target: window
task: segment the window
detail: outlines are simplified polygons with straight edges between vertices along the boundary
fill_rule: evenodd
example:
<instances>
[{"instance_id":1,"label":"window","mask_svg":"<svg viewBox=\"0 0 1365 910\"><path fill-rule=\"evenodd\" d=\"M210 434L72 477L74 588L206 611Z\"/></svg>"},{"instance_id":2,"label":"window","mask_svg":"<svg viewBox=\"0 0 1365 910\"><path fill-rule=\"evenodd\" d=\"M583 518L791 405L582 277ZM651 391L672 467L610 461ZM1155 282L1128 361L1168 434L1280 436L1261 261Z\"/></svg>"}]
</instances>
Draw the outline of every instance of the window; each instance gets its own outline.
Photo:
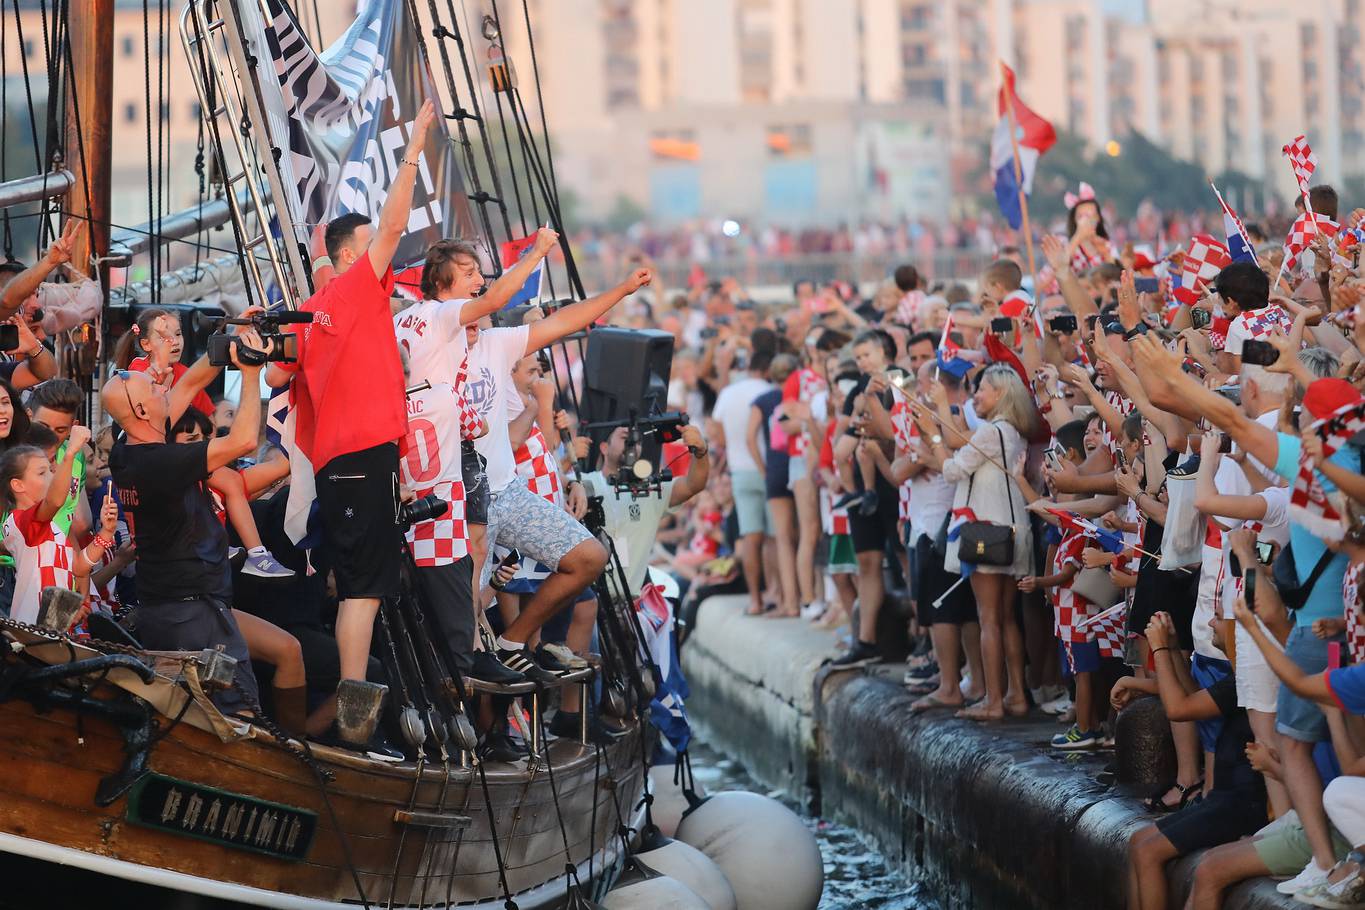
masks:
<instances>
[{"instance_id":1,"label":"window","mask_svg":"<svg viewBox=\"0 0 1365 910\"><path fill-rule=\"evenodd\" d=\"M35 53L35 44L33 39L25 39L23 42L23 53L25 58L32 58Z\"/></svg>"},{"instance_id":2,"label":"window","mask_svg":"<svg viewBox=\"0 0 1365 910\"><path fill-rule=\"evenodd\" d=\"M202 107L199 101L191 101L188 108L190 120L197 121L202 117Z\"/></svg>"},{"instance_id":3,"label":"window","mask_svg":"<svg viewBox=\"0 0 1365 910\"><path fill-rule=\"evenodd\" d=\"M121 52L123 57L132 57L135 53L135 41L132 35L124 35L121 39Z\"/></svg>"},{"instance_id":4,"label":"window","mask_svg":"<svg viewBox=\"0 0 1365 910\"><path fill-rule=\"evenodd\" d=\"M123 110L123 118L125 123L134 123L137 119L137 106L133 103L125 103Z\"/></svg>"},{"instance_id":5,"label":"window","mask_svg":"<svg viewBox=\"0 0 1365 910\"><path fill-rule=\"evenodd\" d=\"M159 105L159 110L160 118L163 123L170 121L170 106L168 102L162 101Z\"/></svg>"},{"instance_id":6,"label":"window","mask_svg":"<svg viewBox=\"0 0 1365 910\"><path fill-rule=\"evenodd\" d=\"M769 156L773 158L794 158L809 157L812 150L811 130L808 124L794 124L792 125L776 125L768 127L766 140Z\"/></svg>"}]
</instances>

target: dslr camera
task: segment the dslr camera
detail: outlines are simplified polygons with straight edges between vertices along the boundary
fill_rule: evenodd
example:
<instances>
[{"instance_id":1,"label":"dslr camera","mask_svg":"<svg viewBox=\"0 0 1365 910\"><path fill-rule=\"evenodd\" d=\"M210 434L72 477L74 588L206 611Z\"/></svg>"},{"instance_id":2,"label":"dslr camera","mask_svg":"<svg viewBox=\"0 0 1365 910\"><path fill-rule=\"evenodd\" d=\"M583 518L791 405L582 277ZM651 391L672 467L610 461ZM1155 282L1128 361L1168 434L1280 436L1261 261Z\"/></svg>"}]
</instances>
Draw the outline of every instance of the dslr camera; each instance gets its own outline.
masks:
<instances>
[{"instance_id":1,"label":"dslr camera","mask_svg":"<svg viewBox=\"0 0 1365 910\"><path fill-rule=\"evenodd\" d=\"M421 523L434 520L444 515L449 506L448 502L435 494L428 495L401 505L399 513L399 523L404 530Z\"/></svg>"},{"instance_id":2,"label":"dslr camera","mask_svg":"<svg viewBox=\"0 0 1365 910\"><path fill-rule=\"evenodd\" d=\"M223 320L218 331L207 338L207 352L212 366L219 367L232 366L231 351L236 346L239 359L244 364L258 366L270 362L297 362L297 335L281 332L280 326L288 324L304 324L313 322L313 313L288 310L277 310L257 314L247 318L231 318ZM242 346L238 337L227 333L229 325L253 326L270 352L264 353Z\"/></svg>"}]
</instances>

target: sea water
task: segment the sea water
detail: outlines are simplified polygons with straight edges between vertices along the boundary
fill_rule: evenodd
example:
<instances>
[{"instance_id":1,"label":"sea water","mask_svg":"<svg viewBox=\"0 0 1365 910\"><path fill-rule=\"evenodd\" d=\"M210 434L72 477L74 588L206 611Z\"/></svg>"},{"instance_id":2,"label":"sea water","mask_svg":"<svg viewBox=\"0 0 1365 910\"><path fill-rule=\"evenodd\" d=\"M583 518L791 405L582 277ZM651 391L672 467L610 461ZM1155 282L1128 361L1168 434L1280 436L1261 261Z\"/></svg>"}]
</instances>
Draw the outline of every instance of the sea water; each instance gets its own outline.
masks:
<instances>
[{"instance_id":1,"label":"sea water","mask_svg":"<svg viewBox=\"0 0 1365 910\"><path fill-rule=\"evenodd\" d=\"M798 813L816 836L824 862L825 886L819 910L938 910L939 906L924 887L908 880L892 868L867 837L852 828L826 820L808 816L798 801L785 791L768 789L753 779L740 764L695 739L689 749L694 776L707 794L727 790L748 790L776 798Z\"/></svg>"}]
</instances>

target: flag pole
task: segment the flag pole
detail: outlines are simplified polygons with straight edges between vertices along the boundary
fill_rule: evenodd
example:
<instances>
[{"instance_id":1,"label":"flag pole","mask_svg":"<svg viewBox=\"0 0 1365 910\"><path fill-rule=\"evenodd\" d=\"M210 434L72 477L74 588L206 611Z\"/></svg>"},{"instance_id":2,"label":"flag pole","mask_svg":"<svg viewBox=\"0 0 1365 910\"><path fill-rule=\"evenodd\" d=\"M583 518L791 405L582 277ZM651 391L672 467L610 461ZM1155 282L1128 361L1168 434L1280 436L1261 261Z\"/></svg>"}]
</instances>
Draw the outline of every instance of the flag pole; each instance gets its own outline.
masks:
<instances>
[{"instance_id":1,"label":"flag pole","mask_svg":"<svg viewBox=\"0 0 1365 910\"><path fill-rule=\"evenodd\" d=\"M1022 170L1018 144L1017 121L1014 105L1014 94L1013 87L1006 76L1005 63L1001 60L1000 65L1006 104L1013 164L1022 216L1022 229L1025 235L1028 267L1034 290L1035 307L1040 290L1038 283L1033 240L1031 229L1027 195L1024 188Z\"/></svg>"},{"instance_id":2,"label":"flag pole","mask_svg":"<svg viewBox=\"0 0 1365 910\"><path fill-rule=\"evenodd\" d=\"M1234 224L1240 237L1246 245L1249 252L1255 257L1255 249L1244 229L1239 217L1234 217ZM1232 209L1228 206L1214 182L1210 179L1210 185L1214 192L1220 203L1220 207L1227 213L1232 213Z\"/></svg>"}]
</instances>

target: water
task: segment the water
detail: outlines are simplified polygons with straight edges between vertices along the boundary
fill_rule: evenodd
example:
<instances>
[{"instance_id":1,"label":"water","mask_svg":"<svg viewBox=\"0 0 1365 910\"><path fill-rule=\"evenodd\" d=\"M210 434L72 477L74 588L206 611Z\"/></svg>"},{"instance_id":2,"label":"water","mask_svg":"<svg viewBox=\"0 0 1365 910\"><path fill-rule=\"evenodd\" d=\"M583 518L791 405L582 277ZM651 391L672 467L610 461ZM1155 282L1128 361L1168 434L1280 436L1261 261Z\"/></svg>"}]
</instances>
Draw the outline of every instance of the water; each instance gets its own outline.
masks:
<instances>
[{"instance_id":1,"label":"water","mask_svg":"<svg viewBox=\"0 0 1365 910\"><path fill-rule=\"evenodd\" d=\"M869 840L856 830L827 820L808 817L799 802L784 790L770 790L752 778L742 765L694 739L689 750L696 779L708 793L729 790L747 790L763 794L779 800L798 813L816 836L824 862L825 887L819 910L939 910L939 905L922 885L910 881L892 868Z\"/></svg>"}]
</instances>

